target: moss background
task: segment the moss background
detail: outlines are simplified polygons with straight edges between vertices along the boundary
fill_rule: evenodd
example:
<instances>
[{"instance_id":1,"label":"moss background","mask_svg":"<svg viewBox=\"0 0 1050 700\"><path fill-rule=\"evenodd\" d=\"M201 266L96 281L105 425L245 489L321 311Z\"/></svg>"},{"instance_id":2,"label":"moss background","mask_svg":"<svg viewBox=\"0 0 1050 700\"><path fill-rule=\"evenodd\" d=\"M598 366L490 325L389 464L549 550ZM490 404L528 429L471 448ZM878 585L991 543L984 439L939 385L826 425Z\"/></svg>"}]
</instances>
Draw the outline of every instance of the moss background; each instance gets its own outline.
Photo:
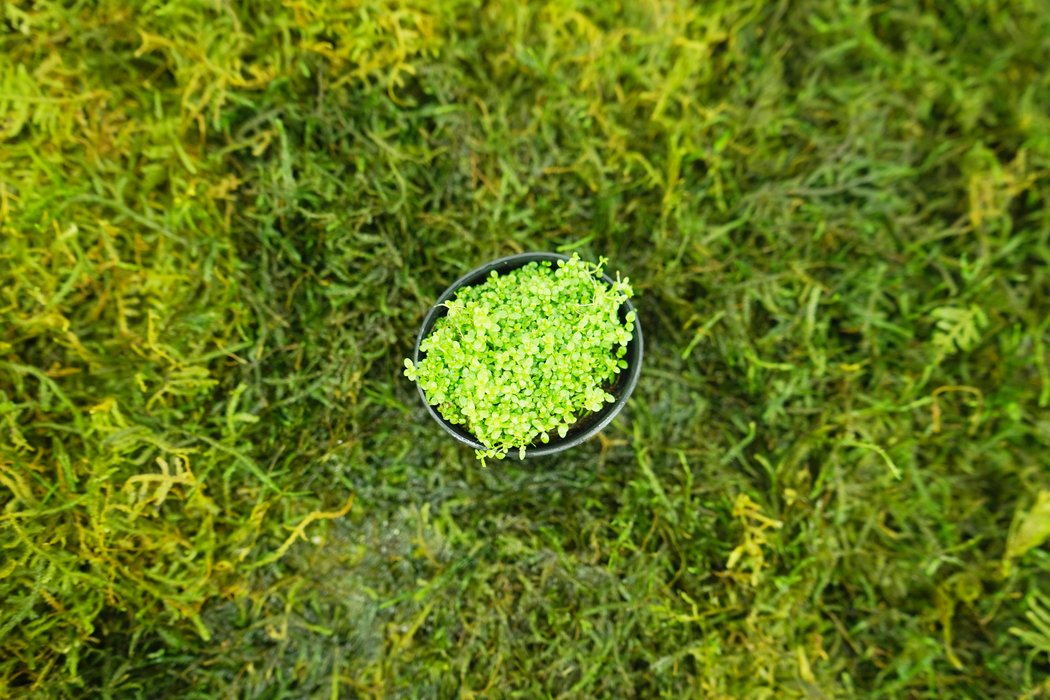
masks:
<instances>
[{"instance_id":1,"label":"moss background","mask_svg":"<svg viewBox=\"0 0 1050 700\"><path fill-rule=\"evenodd\" d=\"M698 4L665 0L336 0L0 1L0 696L22 698L1050 698L1050 245L1050 4L1046 0L722 1ZM647 342L645 373L627 409L598 439L558 457L481 467L431 422L401 370L427 306L456 276L490 258L526 250L575 250L631 277Z\"/></svg>"}]
</instances>

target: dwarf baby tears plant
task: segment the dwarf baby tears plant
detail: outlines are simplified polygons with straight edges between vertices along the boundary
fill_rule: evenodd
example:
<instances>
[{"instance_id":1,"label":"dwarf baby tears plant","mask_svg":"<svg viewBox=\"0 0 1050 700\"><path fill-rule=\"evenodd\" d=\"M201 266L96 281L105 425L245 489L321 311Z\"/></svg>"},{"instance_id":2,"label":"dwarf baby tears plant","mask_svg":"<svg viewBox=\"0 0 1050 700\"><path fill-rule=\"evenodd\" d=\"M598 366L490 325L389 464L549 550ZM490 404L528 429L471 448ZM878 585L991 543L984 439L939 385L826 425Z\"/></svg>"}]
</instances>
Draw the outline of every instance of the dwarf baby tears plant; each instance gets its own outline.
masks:
<instances>
[{"instance_id":1,"label":"dwarf baby tears plant","mask_svg":"<svg viewBox=\"0 0 1050 700\"><path fill-rule=\"evenodd\" d=\"M476 451L483 464L486 457L503 458L509 450L517 449L520 459L537 439L546 444L554 430L562 438L579 418L616 399L606 389L612 385L614 376L628 365L623 358L634 329L634 311L628 313L622 323L617 312L623 302L634 294L627 278L608 285L602 280L603 257L597 265L583 261L576 254L569 260L535 262L501 275L493 271L485 283L459 289L455 299L444 304L449 310L419 347L427 355L416 364L407 358L405 375L419 383L431 405L449 422L466 426L487 449Z\"/></svg>"}]
</instances>

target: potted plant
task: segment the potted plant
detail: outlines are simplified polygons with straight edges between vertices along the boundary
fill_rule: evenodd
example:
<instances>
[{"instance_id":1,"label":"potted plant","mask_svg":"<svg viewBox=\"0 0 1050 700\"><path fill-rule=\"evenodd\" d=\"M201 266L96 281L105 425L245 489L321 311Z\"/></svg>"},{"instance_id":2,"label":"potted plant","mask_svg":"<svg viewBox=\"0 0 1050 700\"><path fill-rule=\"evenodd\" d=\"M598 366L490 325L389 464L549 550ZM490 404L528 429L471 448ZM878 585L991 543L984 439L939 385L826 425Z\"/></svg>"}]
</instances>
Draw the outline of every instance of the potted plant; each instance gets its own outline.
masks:
<instances>
[{"instance_id":1,"label":"potted plant","mask_svg":"<svg viewBox=\"0 0 1050 700\"><path fill-rule=\"evenodd\" d=\"M415 382L431 416L455 438L473 447L482 464L488 456L500 459L515 450L520 458L561 452L593 437L615 417L626 403L640 375L643 347L642 332L629 298L634 294L628 279L613 279L603 272L604 257L597 265L556 253L524 253L494 260L471 271L452 284L438 299L423 322L412 358L405 360L405 375Z\"/></svg>"}]
</instances>

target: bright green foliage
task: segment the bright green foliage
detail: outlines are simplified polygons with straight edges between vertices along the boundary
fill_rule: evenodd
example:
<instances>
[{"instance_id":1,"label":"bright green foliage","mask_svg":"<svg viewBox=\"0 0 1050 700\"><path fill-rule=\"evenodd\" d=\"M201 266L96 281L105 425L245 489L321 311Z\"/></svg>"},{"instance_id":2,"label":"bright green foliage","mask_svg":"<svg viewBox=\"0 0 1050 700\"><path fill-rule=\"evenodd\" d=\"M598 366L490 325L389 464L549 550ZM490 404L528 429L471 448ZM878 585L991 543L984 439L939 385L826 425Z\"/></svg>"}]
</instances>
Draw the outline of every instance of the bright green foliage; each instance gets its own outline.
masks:
<instances>
[{"instance_id":1,"label":"bright green foliage","mask_svg":"<svg viewBox=\"0 0 1050 700\"><path fill-rule=\"evenodd\" d=\"M383 23L351 14L338 3L313 3L310 10L272 3L258 16L250 9L194 2L138 4L115 0L90 3L0 2L0 699L13 690L79 688L91 697L90 679L99 667L98 639L135 639L160 627L175 638L214 638L201 613L209 602L241 594L254 567L287 541L289 530L316 511L339 511L349 496L305 497L314 459L327 449L328 433L301 429L291 414L301 409L301 384L265 384L293 374L261 367L266 354L292 344L269 307L268 291L243 271L260 263L244 255L246 230L271 241L273 228L264 222L245 227L244 172L231 164L288 145L280 119L253 128L244 105L309 72L324 39L353 45L359 64L340 79L359 84L436 44L413 31L427 17L407 10ZM340 48L327 64L334 67L350 59ZM349 375L365 366L362 359L342 364ZM327 523L313 523L307 534L323 533ZM300 361L309 370L317 360L308 353Z\"/></svg>"},{"instance_id":2,"label":"bright green foliage","mask_svg":"<svg viewBox=\"0 0 1050 700\"><path fill-rule=\"evenodd\" d=\"M1034 629L1024 628L1011 628L1010 633L1016 635L1032 648L1027 655L1025 667L1025 679L1027 684L1031 685L1032 678L1031 673L1032 662L1037 655L1044 654L1048 664L1050 664L1050 599L1036 591L1031 594L1028 601L1029 609L1026 616Z\"/></svg>"},{"instance_id":3,"label":"bright green foliage","mask_svg":"<svg viewBox=\"0 0 1050 700\"><path fill-rule=\"evenodd\" d=\"M633 335L635 315L630 311L622 324L617 313L623 302L634 294L628 279L616 280L610 288L601 279L604 257L594 266L574 254L569 261L533 263L499 276L494 270L484 283L460 289L419 349L427 355L416 366L407 358L405 375L421 384L429 402L452 424L463 424L489 449L476 451L478 458L503 458L509 449L518 449L520 459L537 437L545 444L554 430L563 438L576 420L587 412L598 412L604 403L616 401L602 386L628 365L622 358Z\"/></svg>"}]
</instances>

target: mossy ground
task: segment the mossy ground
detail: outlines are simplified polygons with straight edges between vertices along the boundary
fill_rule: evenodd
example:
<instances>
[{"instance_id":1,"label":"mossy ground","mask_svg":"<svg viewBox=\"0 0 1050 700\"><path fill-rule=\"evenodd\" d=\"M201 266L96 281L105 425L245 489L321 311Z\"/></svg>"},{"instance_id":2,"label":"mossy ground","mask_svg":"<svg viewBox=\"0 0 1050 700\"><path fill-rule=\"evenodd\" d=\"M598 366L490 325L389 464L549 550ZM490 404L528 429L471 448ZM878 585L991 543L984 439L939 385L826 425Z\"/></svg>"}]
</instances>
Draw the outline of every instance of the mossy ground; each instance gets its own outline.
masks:
<instances>
[{"instance_id":1,"label":"mossy ground","mask_svg":"<svg viewBox=\"0 0 1050 700\"><path fill-rule=\"evenodd\" d=\"M1044 0L721 2L694 4L661 0L470 1L36 1L0 3L0 697L401 698L415 697L1006 698L1050 696L1050 625L1039 597L1050 593L1050 444L1050 71L1050 5ZM553 249L609 258L633 283L647 344L645 372L629 406L599 438L562 456L482 467L431 422L401 370L424 312L448 282L481 262L510 252Z\"/></svg>"}]
</instances>

